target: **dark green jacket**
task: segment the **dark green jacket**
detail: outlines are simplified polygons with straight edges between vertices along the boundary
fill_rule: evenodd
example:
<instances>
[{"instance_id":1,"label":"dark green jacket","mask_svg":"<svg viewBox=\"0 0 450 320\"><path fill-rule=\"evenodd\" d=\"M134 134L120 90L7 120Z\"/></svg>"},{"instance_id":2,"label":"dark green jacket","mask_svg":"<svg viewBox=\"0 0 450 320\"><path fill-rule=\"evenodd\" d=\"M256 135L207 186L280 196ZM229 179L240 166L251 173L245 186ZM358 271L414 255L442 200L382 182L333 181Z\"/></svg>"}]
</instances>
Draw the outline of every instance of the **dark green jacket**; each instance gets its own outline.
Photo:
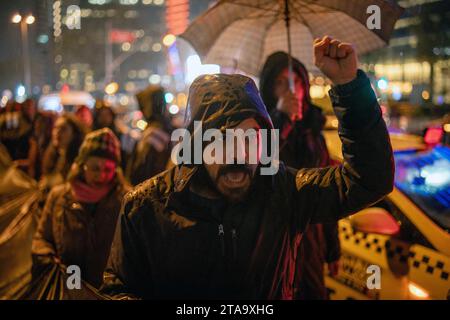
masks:
<instances>
[{"instance_id":1,"label":"dark green jacket","mask_svg":"<svg viewBox=\"0 0 450 320\"><path fill-rule=\"evenodd\" d=\"M103 292L118 297L165 298L235 298L292 299L297 250L303 233L308 224L331 222L354 213L375 202L392 191L394 171L391 145L376 97L365 74L359 70L357 79L347 84L333 88L330 92L336 114L340 122L339 132L343 145L344 163L338 167L292 170L281 165L277 174L273 176L257 175L249 197L245 202L232 206L223 201L208 201L191 192L188 184L194 179L202 179L203 168L180 165L146 181L127 194L106 271ZM220 223L224 228L224 234L218 232Z\"/></svg>"}]
</instances>

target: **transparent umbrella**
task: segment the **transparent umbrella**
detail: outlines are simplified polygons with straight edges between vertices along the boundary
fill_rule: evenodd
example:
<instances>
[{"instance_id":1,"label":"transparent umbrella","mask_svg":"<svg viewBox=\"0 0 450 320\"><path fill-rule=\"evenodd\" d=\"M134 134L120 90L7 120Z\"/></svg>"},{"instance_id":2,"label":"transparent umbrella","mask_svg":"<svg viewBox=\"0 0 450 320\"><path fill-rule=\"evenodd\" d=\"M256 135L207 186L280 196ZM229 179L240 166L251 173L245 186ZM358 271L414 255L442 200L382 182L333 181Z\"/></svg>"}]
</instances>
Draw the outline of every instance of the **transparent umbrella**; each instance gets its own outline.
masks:
<instances>
[{"instance_id":1,"label":"transparent umbrella","mask_svg":"<svg viewBox=\"0 0 450 320\"><path fill-rule=\"evenodd\" d=\"M314 39L326 35L354 44L359 54L363 54L382 47L387 44L395 23L401 14L403 9L394 3L386 0L232 0L219 0L216 4L195 20L181 36L188 41L202 58L204 63L211 63L218 64L224 67L242 71L248 74L257 76L264 62L269 55L277 51L284 51L303 62L310 72L319 73L313 64L312 45Z\"/></svg>"}]
</instances>

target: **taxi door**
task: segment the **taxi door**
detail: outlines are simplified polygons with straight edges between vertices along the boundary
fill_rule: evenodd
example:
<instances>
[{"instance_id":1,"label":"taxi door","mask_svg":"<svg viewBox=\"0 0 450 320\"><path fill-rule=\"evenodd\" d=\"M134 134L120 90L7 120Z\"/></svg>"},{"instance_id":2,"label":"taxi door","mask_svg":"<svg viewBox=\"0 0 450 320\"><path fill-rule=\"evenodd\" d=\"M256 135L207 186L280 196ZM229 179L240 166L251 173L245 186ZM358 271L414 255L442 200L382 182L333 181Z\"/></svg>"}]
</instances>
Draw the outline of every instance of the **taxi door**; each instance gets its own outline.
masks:
<instances>
[{"instance_id":1,"label":"taxi door","mask_svg":"<svg viewBox=\"0 0 450 320\"><path fill-rule=\"evenodd\" d=\"M434 249L424 236L415 226L394 204L390 199L386 198L372 208L366 209L348 219L344 219L339 222L339 235L342 251L340 273L334 278L326 276L325 282L331 299L449 299L450 285L449 278L450 258ZM379 275L379 284L374 282ZM365 214L365 219L360 218Z\"/></svg>"}]
</instances>

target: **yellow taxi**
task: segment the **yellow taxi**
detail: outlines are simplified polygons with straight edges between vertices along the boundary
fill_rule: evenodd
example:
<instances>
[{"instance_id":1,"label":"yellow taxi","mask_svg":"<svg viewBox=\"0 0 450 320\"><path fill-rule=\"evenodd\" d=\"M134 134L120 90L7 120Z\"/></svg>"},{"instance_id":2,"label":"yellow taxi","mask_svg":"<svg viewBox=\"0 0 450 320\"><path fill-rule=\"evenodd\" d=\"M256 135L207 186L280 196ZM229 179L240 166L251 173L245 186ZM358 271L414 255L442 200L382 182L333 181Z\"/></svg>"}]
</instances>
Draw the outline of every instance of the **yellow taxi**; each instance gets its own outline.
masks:
<instances>
[{"instance_id":1,"label":"yellow taxi","mask_svg":"<svg viewBox=\"0 0 450 320\"><path fill-rule=\"evenodd\" d=\"M450 299L450 148L442 146L427 149L420 137L401 134L391 134L391 139L396 167L395 186L393 192L380 202L339 222L339 235L342 251L341 266L338 276L332 277L327 275L325 281L331 299ZM331 155L335 161L342 161L341 144L336 130L323 132Z\"/></svg>"}]
</instances>

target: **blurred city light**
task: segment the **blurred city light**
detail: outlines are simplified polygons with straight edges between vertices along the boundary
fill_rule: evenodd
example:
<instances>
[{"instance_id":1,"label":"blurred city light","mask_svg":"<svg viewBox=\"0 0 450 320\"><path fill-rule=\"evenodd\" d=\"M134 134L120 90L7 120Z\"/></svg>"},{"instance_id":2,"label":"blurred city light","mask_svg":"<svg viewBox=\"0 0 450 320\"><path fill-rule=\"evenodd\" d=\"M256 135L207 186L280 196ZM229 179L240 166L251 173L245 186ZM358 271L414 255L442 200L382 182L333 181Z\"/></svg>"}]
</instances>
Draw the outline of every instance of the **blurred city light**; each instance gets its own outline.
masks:
<instances>
[{"instance_id":1,"label":"blurred city light","mask_svg":"<svg viewBox=\"0 0 450 320\"><path fill-rule=\"evenodd\" d=\"M171 103L174 99L174 95L172 93L168 92L165 95L165 99L166 103Z\"/></svg>"},{"instance_id":2,"label":"blurred city light","mask_svg":"<svg viewBox=\"0 0 450 320\"><path fill-rule=\"evenodd\" d=\"M14 98L13 97L13 92L12 94L11 90L7 89L2 92L2 96L7 98L7 100Z\"/></svg>"},{"instance_id":3,"label":"blurred city light","mask_svg":"<svg viewBox=\"0 0 450 320\"><path fill-rule=\"evenodd\" d=\"M449 133L450 131L450 123L445 123L447 124L444 124L443 128L445 132Z\"/></svg>"},{"instance_id":4,"label":"blurred city light","mask_svg":"<svg viewBox=\"0 0 450 320\"><path fill-rule=\"evenodd\" d=\"M120 97L119 102L122 105L126 105L129 103L129 99L128 96L124 95Z\"/></svg>"},{"instance_id":5,"label":"blurred city light","mask_svg":"<svg viewBox=\"0 0 450 320\"><path fill-rule=\"evenodd\" d=\"M134 83L132 82L127 82L125 85L125 90L128 92L134 92L136 89L136 87Z\"/></svg>"},{"instance_id":6,"label":"blurred city light","mask_svg":"<svg viewBox=\"0 0 450 320\"><path fill-rule=\"evenodd\" d=\"M12 18L11 22L12 21L14 23L20 23L22 19L22 16L19 14L15 14Z\"/></svg>"},{"instance_id":7,"label":"blurred city light","mask_svg":"<svg viewBox=\"0 0 450 320\"><path fill-rule=\"evenodd\" d=\"M179 111L179 107L176 105L174 104L170 106L169 109L169 113L171 113L173 115L177 114Z\"/></svg>"},{"instance_id":8,"label":"blurred city light","mask_svg":"<svg viewBox=\"0 0 450 320\"><path fill-rule=\"evenodd\" d=\"M320 99L324 97L325 95L324 89L322 86L318 85L312 85L310 88L310 94L311 98L316 99Z\"/></svg>"},{"instance_id":9,"label":"blurred city light","mask_svg":"<svg viewBox=\"0 0 450 320\"><path fill-rule=\"evenodd\" d=\"M122 44L121 49L124 51L129 51L131 48L131 44L128 42L126 42Z\"/></svg>"},{"instance_id":10,"label":"blurred city light","mask_svg":"<svg viewBox=\"0 0 450 320\"><path fill-rule=\"evenodd\" d=\"M60 72L60 76L61 78L65 78L69 75L69 71L66 69L62 69Z\"/></svg>"},{"instance_id":11,"label":"blurred city light","mask_svg":"<svg viewBox=\"0 0 450 320\"><path fill-rule=\"evenodd\" d=\"M30 25L34 23L35 21L35 17L32 15L28 15L25 21L25 22Z\"/></svg>"},{"instance_id":12,"label":"blurred city light","mask_svg":"<svg viewBox=\"0 0 450 320\"><path fill-rule=\"evenodd\" d=\"M382 78L377 81L377 86L379 89L384 91L385 90L388 88L388 83L386 79Z\"/></svg>"},{"instance_id":13,"label":"blurred city light","mask_svg":"<svg viewBox=\"0 0 450 320\"><path fill-rule=\"evenodd\" d=\"M152 50L155 52L157 52L161 51L162 47L160 43L154 43L152 47Z\"/></svg>"},{"instance_id":14,"label":"blurred city light","mask_svg":"<svg viewBox=\"0 0 450 320\"><path fill-rule=\"evenodd\" d=\"M25 95L25 88L24 86L20 84L17 88L17 96L19 96L20 97Z\"/></svg>"},{"instance_id":15,"label":"blurred city light","mask_svg":"<svg viewBox=\"0 0 450 320\"><path fill-rule=\"evenodd\" d=\"M438 159L431 165L424 166L421 171L421 177L425 178L425 184L426 184L432 187L439 188L443 187L450 183L450 162L446 159Z\"/></svg>"},{"instance_id":16,"label":"blurred city light","mask_svg":"<svg viewBox=\"0 0 450 320\"><path fill-rule=\"evenodd\" d=\"M187 96L186 94L181 92L177 96L177 104L182 107L186 107L187 103Z\"/></svg>"},{"instance_id":17,"label":"blurred city light","mask_svg":"<svg viewBox=\"0 0 450 320\"><path fill-rule=\"evenodd\" d=\"M425 299L429 297L429 294L423 289L414 283L412 282L410 282L408 286L409 291L413 296L414 297L420 299Z\"/></svg>"},{"instance_id":18,"label":"blurred city light","mask_svg":"<svg viewBox=\"0 0 450 320\"><path fill-rule=\"evenodd\" d=\"M411 83L409 82L407 82L403 84L403 88L402 88L404 93L409 94L412 92L413 87Z\"/></svg>"},{"instance_id":19,"label":"blurred city light","mask_svg":"<svg viewBox=\"0 0 450 320\"><path fill-rule=\"evenodd\" d=\"M168 35L164 36L163 40L163 44L168 47L172 45L176 40L176 36L172 34L166 34Z\"/></svg>"},{"instance_id":20,"label":"blurred city light","mask_svg":"<svg viewBox=\"0 0 450 320\"><path fill-rule=\"evenodd\" d=\"M154 74L149 77L149 83L154 84L159 84L161 82L161 78L160 75L156 74Z\"/></svg>"},{"instance_id":21,"label":"blurred city light","mask_svg":"<svg viewBox=\"0 0 450 320\"><path fill-rule=\"evenodd\" d=\"M146 121L141 119L142 120L138 120L136 124L136 127L140 129L141 130L145 130L146 126L147 128L147 123Z\"/></svg>"},{"instance_id":22,"label":"blurred city light","mask_svg":"<svg viewBox=\"0 0 450 320\"><path fill-rule=\"evenodd\" d=\"M439 143L440 143L441 140L443 135L443 131L441 127L431 127L426 130L424 137L424 142L429 145L435 145Z\"/></svg>"},{"instance_id":23,"label":"blurred city light","mask_svg":"<svg viewBox=\"0 0 450 320\"><path fill-rule=\"evenodd\" d=\"M59 95L57 94L52 94L50 95L41 97L39 101L39 106L45 111L51 111L60 112L62 111L61 100Z\"/></svg>"},{"instance_id":24,"label":"blurred city light","mask_svg":"<svg viewBox=\"0 0 450 320\"><path fill-rule=\"evenodd\" d=\"M207 64L203 65L201 62L200 57L197 55L192 55L187 58L186 63L186 83L192 83L193 80L199 76L203 74L211 74L220 73L220 66L213 64Z\"/></svg>"},{"instance_id":25,"label":"blurred city light","mask_svg":"<svg viewBox=\"0 0 450 320\"><path fill-rule=\"evenodd\" d=\"M394 86L392 90L392 96L394 100L399 101L402 97L402 95L400 87L396 86Z\"/></svg>"},{"instance_id":26,"label":"blurred city light","mask_svg":"<svg viewBox=\"0 0 450 320\"><path fill-rule=\"evenodd\" d=\"M424 100L428 100L430 96L428 91L427 90L423 90L422 93L422 97Z\"/></svg>"},{"instance_id":27,"label":"blurred city light","mask_svg":"<svg viewBox=\"0 0 450 320\"><path fill-rule=\"evenodd\" d=\"M47 43L49 39L48 35L44 34L42 34L38 36L37 41L39 43L43 44Z\"/></svg>"},{"instance_id":28,"label":"blurred city light","mask_svg":"<svg viewBox=\"0 0 450 320\"><path fill-rule=\"evenodd\" d=\"M6 96L2 96L1 100L0 101L0 105L1 107L5 107L8 101L8 98Z\"/></svg>"},{"instance_id":29,"label":"blurred city light","mask_svg":"<svg viewBox=\"0 0 450 320\"><path fill-rule=\"evenodd\" d=\"M114 94L118 91L119 87L118 83L116 82L110 82L105 88L105 93L109 95L113 95Z\"/></svg>"}]
</instances>

